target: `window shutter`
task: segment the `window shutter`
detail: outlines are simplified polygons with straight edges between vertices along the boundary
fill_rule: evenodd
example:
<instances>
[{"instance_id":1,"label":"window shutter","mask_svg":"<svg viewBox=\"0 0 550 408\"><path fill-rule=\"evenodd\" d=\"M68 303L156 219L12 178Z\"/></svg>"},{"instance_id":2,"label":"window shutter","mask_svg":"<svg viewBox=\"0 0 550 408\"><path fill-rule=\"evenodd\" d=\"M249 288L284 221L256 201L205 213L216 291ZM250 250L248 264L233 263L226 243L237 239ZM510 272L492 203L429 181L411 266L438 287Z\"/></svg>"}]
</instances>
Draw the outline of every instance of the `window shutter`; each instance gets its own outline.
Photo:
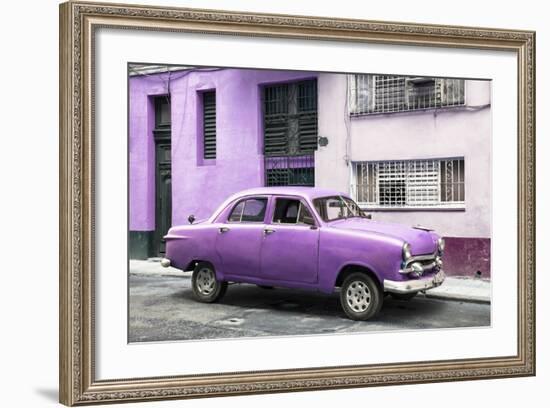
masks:
<instances>
[{"instance_id":1,"label":"window shutter","mask_svg":"<svg viewBox=\"0 0 550 408\"><path fill-rule=\"evenodd\" d=\"M204 159L216 159L216 95L215 91L203 92L203 123Z\"/></svg>"},{"instance_id":2,"label":"window shutter","mask_svg":"<svg viewBox=\"0 0 550 408\"><path fill-rule=\"evenodd\" d=\"M309 81L305 81L298 84L298 120L299 142L299 153L312 152L317 149L318 142L317 115L317 80L311 80Z\"/></svg>"},{"instance_id":3,"label":"window shutter","mask_svg":"<svg viewBox=\"0 0 550 408\"><path fill-rule=\"evenodd\" d=\"M275 156L298 155L312 152L317 149L318 128L317 123L317 80L309 80L295 83L264 87L264 152L266 156Z\"/></svg>"},{"instance_id":4,"label":"window shutter","mask_svg":"<svg viewBox=\"0 0 550 408\"><path fill-rule=\"evenodd\" d=\"M264 153L268 156L275 156L287 154L288 134L288 122L287 118L288 110L288 86L284 84L282 85L266 87L264 90Z\"/></svg>"},{"instance_id":5,"label":"window shutter","mask_svg":"<svg viewBox=\"0 0 550 408\"><path fill-rule=\"evenodd\" d=\"M274 118L265 122L264 137L264 147L265 155L270 156L280 156L285 155L289 152L287 151L288 143L287 137L288 131L288 124L283 118Z\"/></svg>"}]
</instances>

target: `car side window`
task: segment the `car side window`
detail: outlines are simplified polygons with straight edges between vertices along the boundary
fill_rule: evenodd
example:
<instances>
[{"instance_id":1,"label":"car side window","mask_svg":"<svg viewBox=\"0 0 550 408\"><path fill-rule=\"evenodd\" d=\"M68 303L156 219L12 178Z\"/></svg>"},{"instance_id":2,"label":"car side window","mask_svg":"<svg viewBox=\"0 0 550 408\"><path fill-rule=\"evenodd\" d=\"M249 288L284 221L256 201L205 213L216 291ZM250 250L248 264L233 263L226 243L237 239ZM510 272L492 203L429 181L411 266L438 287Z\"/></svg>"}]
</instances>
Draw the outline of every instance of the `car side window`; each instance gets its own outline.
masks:
<instances>
[{"instance_id":1,"label":"car side window","mask_svg":"<svg viewBox=\"0 0 550 408\"><path fill-rule=\"evenodd\" d=\"M298 223L309 225L315 225L315 221L309 209L306 205L302 204L301 209L298 220Z\"/></svg>"},{"instance_id":2,"label":"car side window","mask_svg":"<svg viewBox=\"0 0 550 408\"><path fill-rule=\"evenodd\" d=\"M240 222L241 220L242 214L244 207L245 201L243 200L238 203L233 209L228 219L228 221L233 222Z\"/></svg>"},{"instance_id":3,"label":"car side window","mask_svg":"<svg viewBox=\"0 0 550 408\"><path fill-rule=\"evenodd\" d=\"M314 225L314 220L307 206L302 203L299 199L283 198L277 198L275 208L273 219L273 222L277 224L303 224Z\"/></svg>"},{"instance_id":4,"label":"car side window","mask_svg":"<svg viewBox=\"0 0 550 408\"><path fill-rule=\"evenodd\" d=\"M267 198L251 198L240 201L233 209L228 219L229 222L263 222L264 220L267 204Z\"/></svg>"}]
</instances>

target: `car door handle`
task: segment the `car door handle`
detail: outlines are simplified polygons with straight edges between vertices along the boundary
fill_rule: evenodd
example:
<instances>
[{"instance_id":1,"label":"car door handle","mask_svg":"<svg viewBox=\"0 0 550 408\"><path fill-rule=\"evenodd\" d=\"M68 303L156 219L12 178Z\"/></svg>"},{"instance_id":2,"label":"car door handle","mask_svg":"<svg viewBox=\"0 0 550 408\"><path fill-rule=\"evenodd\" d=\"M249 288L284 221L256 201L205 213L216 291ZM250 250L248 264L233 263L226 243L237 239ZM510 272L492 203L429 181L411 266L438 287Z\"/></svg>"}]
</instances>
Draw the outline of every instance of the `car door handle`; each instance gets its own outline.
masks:
<instances>
[{"instance_id":1,"label":"car door handle","mask_svg":"<svg viewBox=\"0 0 550 408\"><path fill-rule=\"evenodd\" d=\"M266 229L268 228L264 229L265 236L266 235L268 235L273 233L276 232L276 231L272 229Z\"/></svg>"},{"instance_id":2,"label":"car door handle","mask_svg":"<svg viewBox=\"0 0 550 408\"><path fill-rule=\"evenodd\" d=\"M224 233L229 231L230 229L227 227L220 227L219 229L219 233Z\"/></svg>"}]
</instances>

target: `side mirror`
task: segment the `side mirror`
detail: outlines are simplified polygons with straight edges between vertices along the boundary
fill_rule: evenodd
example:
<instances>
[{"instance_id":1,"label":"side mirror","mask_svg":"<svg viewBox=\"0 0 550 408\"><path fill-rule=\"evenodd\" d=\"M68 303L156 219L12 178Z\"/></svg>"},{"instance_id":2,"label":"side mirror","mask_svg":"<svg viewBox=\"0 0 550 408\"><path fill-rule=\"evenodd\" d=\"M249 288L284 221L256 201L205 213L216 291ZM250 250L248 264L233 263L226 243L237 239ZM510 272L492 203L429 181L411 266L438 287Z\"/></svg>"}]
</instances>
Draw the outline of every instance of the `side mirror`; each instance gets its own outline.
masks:
<instances>
[{"instance_id":1,"label":"side mirror","mask_svg":"<svg viewBox=\"0 0 550 408\"><path fill-rule=\"evenodd\" d=\"M315 226L315 221L313 217L305 216L304 216L302 220L304 224L312 226Z\"/></svg>"},{"instance_id":2,"label":"side mirror","mask_svg":"<svg viewBox=\"0 0 550 408\"><path fill-rule=\"evenodd\" d=\"M365 211L361 210L361 214L363 217L368 219L372 219L372 214L367 214Z\"/></svg>"},{"instance_id":3,"label":"side mirror","mask_svg":"<svg viewBox=\"0 0 550 408\"><path fill-rule=\"evenodd\" d=\"M191 224L193 224L193 223L195 220L195 216L191 214L190 216L189 214L188 221Z\"/></svg>"}]
</instances>

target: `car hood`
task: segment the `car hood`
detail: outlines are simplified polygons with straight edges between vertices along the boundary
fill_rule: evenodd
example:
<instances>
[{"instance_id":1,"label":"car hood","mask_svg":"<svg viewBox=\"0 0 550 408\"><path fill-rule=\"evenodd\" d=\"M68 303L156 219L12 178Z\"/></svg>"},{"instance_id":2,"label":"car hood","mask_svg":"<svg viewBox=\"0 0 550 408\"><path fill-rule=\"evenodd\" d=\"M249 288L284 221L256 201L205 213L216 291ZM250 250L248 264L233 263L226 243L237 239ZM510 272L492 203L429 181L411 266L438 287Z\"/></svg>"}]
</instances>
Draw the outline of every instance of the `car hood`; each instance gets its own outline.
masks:
<instances>
[{"instance_id":1,"label":"car hood","mask_svg":"<svg viewBox=\"0 0 550 408\"><path fill-rule=\"evenodd\" d=\"M362 218L352 218L335 221L330 224L330 227L345 230L356 230L375 233L382 234L406 241L411 245L411 251L413 255L430 254L435 252L437 245L437 237L428 230L424 228L415 228L401 224L375 221Z\"/></svg>"}]
</instances>

